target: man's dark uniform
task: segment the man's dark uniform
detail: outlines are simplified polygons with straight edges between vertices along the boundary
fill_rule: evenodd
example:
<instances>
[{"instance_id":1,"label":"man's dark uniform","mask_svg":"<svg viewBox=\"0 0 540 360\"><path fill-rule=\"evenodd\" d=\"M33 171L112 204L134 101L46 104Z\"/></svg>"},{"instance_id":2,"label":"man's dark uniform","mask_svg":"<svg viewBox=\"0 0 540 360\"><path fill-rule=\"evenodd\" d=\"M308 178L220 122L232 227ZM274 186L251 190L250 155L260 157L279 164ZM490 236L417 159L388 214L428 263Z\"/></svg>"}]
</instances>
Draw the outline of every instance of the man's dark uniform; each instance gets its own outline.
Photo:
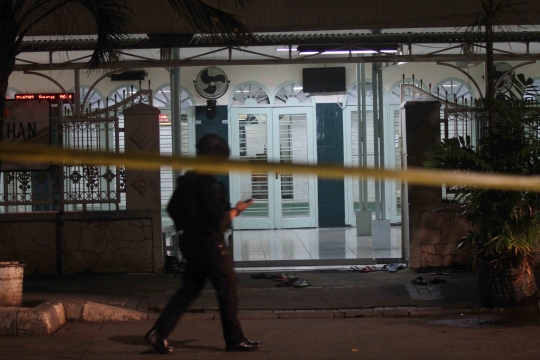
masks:
<instances>
[{"instance_id":1,"label":"man's dark uniform","mask_svg":"<svg viewBox=\"0 0 540 360\"><path fill-rule=\"evenodd\" d=\"M249 206L244 202L238 202L232 212L225 187L212 176L188 172L178 178L177 185L167 209L175 224L176 229L184 231L179 240L180 249L185 260L184 286L173 295L165 309L145 338L158 352L169 354L173 352L173 348L168 345L167 339L188 307L199 295L207 279L210 280L217 293L224 337L227 351L239 351L256 349L261 346L261 342L245 339L238 319L236 278L234 270L232 256L224 241L224 233L231 228L231 219ZM197 154L208 156L229 157L230 151L227 142L216 134L207 134L196 143Z\"/></svg>"},{"instance_id":2,"label":"man's dark uniform","mask_svg":"<svg viewBox=\"0 0 540 360\"><path fill-rule=\"evenodd\" d=\"M184 286L175 293L164 311L156 322L155 329L163 338L167 338L177 324L181 316L187 308L199 295L208 278L217 292L224 337L227 344L237 344L245 340L237 315L237 299L236 278L233 267L232 257L224 241L224 232L230 229L231 223L229 214L230 204L227 200L226 188L212 176L189 172L178 180L183 180L177 185L187 187L185 192L192 196L187 196L186 203L177 205L192 209L191 224L184 231L179 240L180 249L185 260Z\"/></svg>"}]
</instances>

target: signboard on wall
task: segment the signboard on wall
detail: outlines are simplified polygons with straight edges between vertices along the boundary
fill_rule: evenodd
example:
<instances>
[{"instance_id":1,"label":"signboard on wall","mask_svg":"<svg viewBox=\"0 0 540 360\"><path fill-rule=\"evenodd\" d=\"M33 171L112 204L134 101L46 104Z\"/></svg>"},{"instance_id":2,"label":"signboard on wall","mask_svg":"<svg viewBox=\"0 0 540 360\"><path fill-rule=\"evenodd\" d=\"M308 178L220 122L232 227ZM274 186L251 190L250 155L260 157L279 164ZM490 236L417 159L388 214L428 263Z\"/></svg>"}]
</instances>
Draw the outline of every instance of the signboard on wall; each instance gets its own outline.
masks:
<instances>
[{"instance_id":1,"label":"signboard on wall","mask_svg":"<svg viewBox=\"0 0 540 360\"><path fill-rule=\"evenodd\" d=\"M26 101L35 100L46 100L50 102L55 103L60 99L64 100L66 103L70 100L74 100L74 93L37 93L31 94L25 93L27 94L15 94L14 100L22 100Z\"/></svg>"},{"instance_id":2,"label":"signboard on wall","mask_svg":"<svg viewBox=\"0 0 540 360\"><path fill-rule=\"evenodd\" d=\"M4 112L4 122L0 124L0 137L3 143L33 144L49 145L51 141L50 130L50 105L48 101L32 100L25 101L11 100L6 100L6 104ZM29 170L43 170L48 168L50 164L13 163L6 162L2 162L2 171Z\"/></svg>"}]
</instances>

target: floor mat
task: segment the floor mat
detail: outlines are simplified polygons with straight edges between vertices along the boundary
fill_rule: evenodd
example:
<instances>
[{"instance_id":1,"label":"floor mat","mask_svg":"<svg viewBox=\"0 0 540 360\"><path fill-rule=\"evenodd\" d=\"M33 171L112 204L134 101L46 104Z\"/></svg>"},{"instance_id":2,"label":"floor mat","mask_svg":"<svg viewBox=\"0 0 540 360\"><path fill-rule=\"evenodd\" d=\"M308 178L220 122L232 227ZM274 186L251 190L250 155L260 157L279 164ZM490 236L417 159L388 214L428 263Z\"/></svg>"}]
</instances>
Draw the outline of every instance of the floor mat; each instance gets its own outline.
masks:
<instances>
[{"instance_id":1,"label":"floor mat","mask_svg":"<svg viewBox=\"0 0 540 360\"><path fill-rule=\"evenodd\" d=\"M387 264L398 263L402 263L402 259L400 258L375 258L376 264Z\"/></svg>"}]
</instances>

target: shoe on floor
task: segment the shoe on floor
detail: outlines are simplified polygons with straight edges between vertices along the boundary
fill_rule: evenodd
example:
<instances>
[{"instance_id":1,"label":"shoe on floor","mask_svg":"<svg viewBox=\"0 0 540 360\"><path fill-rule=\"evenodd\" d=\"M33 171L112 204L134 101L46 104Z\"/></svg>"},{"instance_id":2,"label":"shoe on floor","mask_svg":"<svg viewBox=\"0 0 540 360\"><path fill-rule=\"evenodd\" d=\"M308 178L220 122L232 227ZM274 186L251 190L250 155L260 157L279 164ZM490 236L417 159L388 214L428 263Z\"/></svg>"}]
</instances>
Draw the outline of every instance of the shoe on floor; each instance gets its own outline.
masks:
<instances>
[{"instance_id":1,"label":"shoe on floor","mask_svg":"<svg viewBox=\"0 0 540 360\"><path fill-rule=\"evenodd\" d=\"M157 332L153 329L152 329L146 334L145 339L145 341L152 345L153 348L158 352L164 354L172 354L174 350L174 348L173 347L168 345L168 343L167 339L162 339Z\"/></svg>"},{"instance_id":2,"label":"shoe on floor","mask_svg":"<svg viewBox=\"0 0 540 360\"><path fill-rule=\"evenodd\" d=\"M275 285L277 287L282 287L291 286L300 278L296 277L292 277L285 281L282 281Z\"/></svg>"},{"instance_id":3,"label":"shoe on floor","mask_svg":"<svg viewBox=\"0 0 540 360\"><path fill-rule=\"evenodd\" d=\"M405 269L405 266L402 264L393 263L391 264L385 265L385 268L387 268L388 272L393 273L397 272L399 270Z\"/></svg>"},{"instance_id":4,"label":"shoe on floor","mask_svg":"<svg viewBox=\"0 0 540 360\"><path fill-rule=\"evenodd\" d=\"M272 276L272 280L277 282L286 281L287 281L293 278L297 278L298 277L294 274L292 275L286 274L282 274L280 275L276 275Z\"/></svg>"},{"instance_id":5,"label":"shoe on floor","mask_svg":"<svg viewBox=\"0 0 540 360\"><path fill-rule=\"evenodd\" d=\"M245 339L245 340L235 345L227 345L226 347L226 351L245 351L254 350L261 347L261 343L258 341L254 341L247 339Z\"/></svg>"},{"instance_id":6,"label":"shoe on floor","mask_svg":"<svg viewBox=\"0 0 540 360\"><path fill-rule=\"evenodd\" d=\"M298 281L293 284L293 287L298 288L311 286L312 284L307 281L303 280L302 281Z\"/></svg>"}]
</instances>

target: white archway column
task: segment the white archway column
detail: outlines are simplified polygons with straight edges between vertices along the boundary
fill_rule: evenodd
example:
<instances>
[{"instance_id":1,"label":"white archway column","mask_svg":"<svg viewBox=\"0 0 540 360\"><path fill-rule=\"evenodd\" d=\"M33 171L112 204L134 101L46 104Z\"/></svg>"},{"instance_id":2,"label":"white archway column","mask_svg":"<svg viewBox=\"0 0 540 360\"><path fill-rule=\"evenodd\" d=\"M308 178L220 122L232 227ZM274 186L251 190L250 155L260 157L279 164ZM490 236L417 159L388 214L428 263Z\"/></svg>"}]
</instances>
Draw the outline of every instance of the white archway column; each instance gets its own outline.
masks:
<instances>
[{"instance_id":1,"label":"white archway column","mask_svg":"<svg viewBox=\"0 0 540 360\"><path fill-rule=\"evenodd\" d=\"M358 167L366 167L368 163L367 156L367 128L366 121L367 117L366 102L366 90L365 67L364 63L360 64L356 63L356 86L358 127ZM359 178L359 209L356 213L356 228L357 236L372 236L372 213L368 208L368 191L367 178ZM354 209L354 200L353 207Z\"/></svg>"},{"instance_id":2,"label":"white archway column","mask_svg":"<svg viewBox=\"0 0 540 360\"><path fill-rule=\"evenodd\" d=\"M180 156L182 144L181 143L181 79L180 68L179 66L171 68L170 80L171 98L171 120L172 142L172 156ZM176 180L181 174L181 170L173 170L173 189L176 189ZM180 49L175 47L172 51L172 56L173 60L180 60Z\"/></svg>"},{"instance_id":3,"label":"white archway column","mask_svg":"<svg viewBox=\"0 0 540 360\"><path fill-rule=\"evenodd\" d=\"M373 114L374 144L374 164L376 169L380 168L385 166L384 147L384 123L382 73L382 63L372 63ZM373 250L391 250L391 245L390 220L386 220L385 201L385 183L383 178L375 178L375 219L372 226L373 246Z\"/></svg>"}]
</instances>

